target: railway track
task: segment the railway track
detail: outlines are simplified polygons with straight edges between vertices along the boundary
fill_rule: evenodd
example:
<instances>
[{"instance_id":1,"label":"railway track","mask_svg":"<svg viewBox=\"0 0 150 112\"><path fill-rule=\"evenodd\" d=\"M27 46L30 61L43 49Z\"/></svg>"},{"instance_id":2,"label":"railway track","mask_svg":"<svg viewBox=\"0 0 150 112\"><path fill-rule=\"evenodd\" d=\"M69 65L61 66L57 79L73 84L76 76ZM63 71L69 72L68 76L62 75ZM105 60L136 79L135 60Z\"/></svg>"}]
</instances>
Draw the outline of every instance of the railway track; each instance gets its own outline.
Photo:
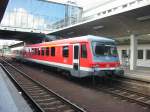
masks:
<instances>
[{"instance_id":1,"label":"railway track","mask_svg":"<svg viewBox=\"0 0 150 112\"><path fill-rule=\"evenodd\" d=\"M107 84L103 85L105 84L100 84L96 85L96 86L95 88L100 91L103 91L110 94L123 98L124 100L128 100L129 101L134 102L143 106L147 106L146 107L150 108L150 96L142 93L143 92L137 92L128 88L124 87L120 85L119 87L117 84L117 86L113 84L112 86L111 84L112 82ZM115 81L117 81L116 79Z\"/></svg>"},{"instance_id":2,"label":"railway track","mask_svg":"<svg viewBox=\"0 0 150 112\"><path fill-rule=\"evenodd\" d=\"M114 85L118 85L124 88L128 88L130 90L135 91L139 93L144 94L148 96L150 96L150 82L142 80L133 79L124 77L116 77L118 78L114 78L110 79L110 82L116 84Z\"/></svg>"},{"instance_id":3,"label":"railway track","mask_svg":"<svg viewBox=\"0 0 150 112\"><path fill-rule=\"evenodd\" d=\"M113 83L118 83L118 81L120 85L123 81L125 81L123 82L128 81L128 83L130 82L130 84L133 80L134 83L138 83L139 82L137 79L136 81L132 79L130 79L130 81L129 81L126 79L127 80L115 79L111 80L113 79L109 80L103 84L97 83L99 84L96 84L93 88L93 86L90 88L96 89L96 90L104 92L115 96L119 98L121 97L124 101L125 100L139 104L145 107L146 107L150 108L150 96L142 93L143 92L137 92L126 87L121 86L123 85L117 86L115 85L118 85ZM140 84L145 83L149 83L147 82L141 81L140 80ZM84 85L85 87L85 84Z\"/></svg>"},{"instance_id":4,"label":"railway track","mask_svg":"<svg viewBox=\"0 0 150 112\"><path fill-rule=\"evenodd\" d=\"M2 67L9 76L22 91L25 95L29 98L33 105L35 105L37 109L36 110L43 112L87 112L82 108L72 103L68 100L59 95L46 87L42 85L38 82L29 77L28 75L19 70L15 67L3 60L0 61L4 64L1 64Z\"/></svg>"}]
</instances>

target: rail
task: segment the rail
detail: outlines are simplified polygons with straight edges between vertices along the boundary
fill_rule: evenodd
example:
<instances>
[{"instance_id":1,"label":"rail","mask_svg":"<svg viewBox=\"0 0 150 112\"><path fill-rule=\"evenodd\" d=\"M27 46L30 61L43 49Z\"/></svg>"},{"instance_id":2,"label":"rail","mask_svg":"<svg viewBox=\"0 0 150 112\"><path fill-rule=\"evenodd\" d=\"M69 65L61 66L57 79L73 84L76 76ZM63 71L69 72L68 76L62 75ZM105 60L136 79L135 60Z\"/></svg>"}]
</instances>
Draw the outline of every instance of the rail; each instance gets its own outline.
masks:
<instances>
[{"instance_id":1,"label":"rail","mask_svg":"<svg viewBox=\"0 0 150 112\"><path fill-rule=\"evenodd\" d=\"M1 64L2 67L9 76L18 86L27 97L32 101L33 105L35 105L38 110L39 111L43 112L48 111L54 111L71 112L87 112L82 108L81 108L75 104L64 98L48 88L40 83L34 80L26 74L16 68L10 64L3 60L0 60L4 63L3 65Z\"/></svg>"}]
</instances>

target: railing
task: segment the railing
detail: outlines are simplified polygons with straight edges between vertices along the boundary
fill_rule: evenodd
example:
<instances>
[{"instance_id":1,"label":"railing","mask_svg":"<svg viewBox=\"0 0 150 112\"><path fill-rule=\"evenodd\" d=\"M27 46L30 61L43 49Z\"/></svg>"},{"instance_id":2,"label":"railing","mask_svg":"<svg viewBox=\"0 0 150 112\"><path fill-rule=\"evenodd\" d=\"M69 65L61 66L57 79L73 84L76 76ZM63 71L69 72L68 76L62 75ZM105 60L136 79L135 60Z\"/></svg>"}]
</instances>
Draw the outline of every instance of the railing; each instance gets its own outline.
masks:
<instances>
[{"instance_id":1,"label":"railing","mask_svg":"<svg viewBox=\"0 0 150 112\"><path fill-rule=\"evenodd\" d=\"M55 17L51 17L49 16L30 13L25 10L20 8L20 9L15 10L11 11L6 11L2 21L1 20L0 29L5 30L9 30L22 31L35 32L39 32L50 31L64 27L68 26L68 25L77 23L79 17L75 16L69 17L66 18L65 16L61 18Z\"/></svg>"},{"instance_id":2,"label":"railing","mask_svg":"<svg viewBox=\"0 0 150 112\"><path fill-rule=\"evenodd\" d=\"M6 29L19 30L24 29L22 30L37 31L42 31L47 30L51 31L52 29L52 22L50 21L57 21L60 19L58 18L51 18L47 16L43 15L38 15L30 13L29 13L23 9L20 8L19 10L7 11L6 11L2 21L0 25L1 29Z\"/></svg>"}]
</instances>

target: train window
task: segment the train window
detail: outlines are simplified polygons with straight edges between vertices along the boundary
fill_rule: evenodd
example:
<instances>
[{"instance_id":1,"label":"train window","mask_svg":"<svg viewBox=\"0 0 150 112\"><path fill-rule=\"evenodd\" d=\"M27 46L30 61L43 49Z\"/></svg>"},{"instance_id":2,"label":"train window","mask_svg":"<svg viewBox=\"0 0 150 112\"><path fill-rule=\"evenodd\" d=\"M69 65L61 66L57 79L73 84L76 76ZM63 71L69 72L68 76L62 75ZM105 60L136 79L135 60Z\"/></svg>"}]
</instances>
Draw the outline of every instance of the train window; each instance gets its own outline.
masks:
<instances>
[{"instance_id":1,"label":"train window","mask_svg":"<svg viewBox=\"0 0 150 112\"><path fill-rule=\"evenodd\" d=\"M46 47L46 56L49 56L49 47Z\"/></svg>"},{"instance_id":2,"label":"train window","mask_svg":"<svg viewBox=\"0 0 150 112\"><path fill-rule=\"evenodd\" d=\"M79 57L79 46L74 46L74 59L78 59Z\"/></svg>"},{"instance_id":3,"label":"train window","mask_svg":"<svg viewBox=\"0 0 150 112\"><path fill-rule=\"evenodd\" d=\"M112 56L116 57L117 55L117 49L115 45L115 43L107 42L103 43L105 42L100 42L96 41L98 42L92 42L93 52L95 56Z\"/></svg>"},{"instance_id":4,"label":"train window","mask_svg":"<svg viewBox=\"0 0 150 112\"><path fill-rule=\"evenodd\" d=\"M143 50L138 50L138 59L143 59Z\"/></svg>"},{"instance_id":5,"label":"train window","mask_svg":"<svg viewBox=\"0 0 150 112\"><path fill-rule=\"evenodd\" d=\"M34 48L31 49L31 53L33 56L34 52Z\"/></svg>"},{"instance_id":6,"label":"train window","mask_svg":"<svg viewBox=\"0 0 150 112\"><path fill-rule=\"evenodd\" d=\"M40 55L40 47L38 50L38 55Z\"/></svg>"},{"instance_id":7,"label":"train window","mask_svg":"<svg viewBox=\"0 0 150 112\"><path fill-rule=\"evenodd\" d=\"M63 57L68 57L69 55L69 47L67 46L63 46L63 50L62 51Z\"/></svg>"},{"instance_id":8,"label":"train window","mask_svg":"<svg viewBox=\"0 0 150 112\"><path fill-rule=\"evenodd\" d=\"M146 50L146 59L150 59L150 50Z\"/></svg>"},{"instance_id":9,"label":"train window","mask_svg":"<svg viewBox=\"0 0 150 112\"><path fill-rule=\"evenodd\" d=\"M41 52L42 50L41 55L44 56L44 49L46 48L42 48Z\"/></svg>"},{"instance_id":10,"label":"train window","mask_svg":"<svg viewBox=\"0 0 150 112\"><path fill-rule=\"evenodd\" d=\"M87 51L86 44L82 44L81 47L81 58L87 58Z\"/></svg>"},{"instance_id":11,"label":"train window","mask_svg":"<svg viewBox=\"0 0 150 112\"><path fill-rule=\"evenodd\" d=\"M35 48L35 55L37 55L37 48Z\"/></svg>"},{"instance_id":12,"label":"train window","mask_svg":"<svg viewBox=\"0 0 150 112\"><path fill-rule=\"evenodd\" d=\"M35 52L35 48L33 48L33 53L32 53L34 56Z\"/></svg>"},{"instance_id":13,"label":"train window","mask_svg":"<svg viewBox=\"0 0 150 112\"><path fill-rule=\"evenodd\" d=\"M37 53L37 49L35 47L34 52L35 56Z\"/></svg>"},{"instance_id":14,"label":"train window","mask_svg":"<svg viewBox=\"0 0 150 112\"><path fill-rule=\"evenodd\" d=\"M51 47L51 56L55 56L55 47Z\"/></svg>"},{"instance_id":15,"label":"train window","mask_svg":"<svg viewBox=\"0 0 150 112\"><path fill-rule=\"evenodd\" d=\"M28 56L32 55L31 54L31 51L28 47Z\"/></svg>"}]
</instances>

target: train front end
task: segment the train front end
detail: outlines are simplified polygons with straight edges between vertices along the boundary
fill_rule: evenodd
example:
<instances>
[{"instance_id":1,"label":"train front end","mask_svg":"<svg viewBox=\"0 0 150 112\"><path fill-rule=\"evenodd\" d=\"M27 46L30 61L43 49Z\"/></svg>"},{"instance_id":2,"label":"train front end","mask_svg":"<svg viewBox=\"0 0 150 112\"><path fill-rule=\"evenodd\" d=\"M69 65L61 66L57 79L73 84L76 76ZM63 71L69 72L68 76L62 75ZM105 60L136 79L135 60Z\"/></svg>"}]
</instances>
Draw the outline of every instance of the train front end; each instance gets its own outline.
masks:
<instances>
[{"instance_id":1,"label":"train front end","mask_svg":"<svg viewBox=\"0 0 150 112\"><path fill-rule=\"evenodd\" d=\"M92 65L93 71L93 75L100 76L104 76L111 75L116 76L125 74L124 73L124 72L120 65L119 58L116 46L115 41L93 41L92 43L91 41L91 46L93 57L93 61Z\"/></svg>"}]
</instances>

